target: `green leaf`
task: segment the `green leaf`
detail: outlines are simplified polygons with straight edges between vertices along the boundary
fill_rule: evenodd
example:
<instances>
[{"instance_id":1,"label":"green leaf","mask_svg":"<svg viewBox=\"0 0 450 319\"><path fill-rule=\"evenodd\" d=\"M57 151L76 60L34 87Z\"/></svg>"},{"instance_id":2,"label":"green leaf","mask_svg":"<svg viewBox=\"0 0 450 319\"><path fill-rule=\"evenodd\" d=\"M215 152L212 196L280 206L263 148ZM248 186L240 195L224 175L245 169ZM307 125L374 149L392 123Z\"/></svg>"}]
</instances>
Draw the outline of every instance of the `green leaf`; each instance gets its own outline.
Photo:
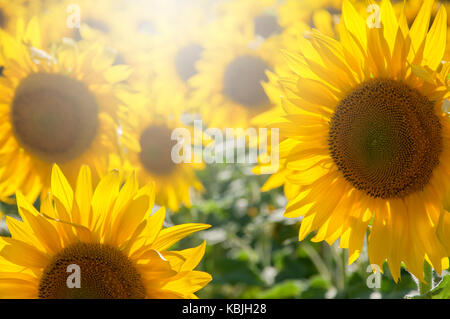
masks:
<instances>
[{"instance_id":1,"label":"green leaf","mask_svg":"<svg viewBox=\"0 0 450 319\"><path fill-rule=\"evenodd\" d=\"M267 290L260 293L258 298L265 299L279 299L298 298L301 292L305 289L305 285L301 281L297 280L289 280L275 285L271 288Z\"/></svg>"},{"instance_id":2,"label":"green leaf","mask_svg":"<svg viewBox=\"0 0 450 319\"><path fill-rule=\"evenodd\" d=\"M450 275L446 275L437 286L430 291L431 294L433 299L450 299Z\"/></svg>"}]
</instances>

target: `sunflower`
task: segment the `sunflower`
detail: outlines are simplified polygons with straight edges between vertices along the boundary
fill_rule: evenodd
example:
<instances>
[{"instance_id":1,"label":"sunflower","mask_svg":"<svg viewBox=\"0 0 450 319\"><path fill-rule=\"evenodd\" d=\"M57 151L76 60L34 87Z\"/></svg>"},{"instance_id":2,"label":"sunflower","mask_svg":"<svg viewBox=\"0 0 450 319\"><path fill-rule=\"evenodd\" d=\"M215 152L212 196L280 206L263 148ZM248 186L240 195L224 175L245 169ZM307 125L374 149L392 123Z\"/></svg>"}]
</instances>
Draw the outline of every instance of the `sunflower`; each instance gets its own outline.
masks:
<instances>
[{"instance_id":1,"label":"sunflower","mask_svg":"<svg viewBox=\"0 0 450 319\"><path fill-rule=\"evenodd\" d=\"M149 90L148 82L152 82L151 88L159 94L154 94L154 98L165 99L152 104L165 105L178 108L180 112L186 111L189 107L186 101L190 92L189 79L197 73L196 64L201 59L204 48L205 39L211 39L209 24L210 20L206 11L197 6L195 2L174 17L176 10L168 6L172 1L168 1L159 16L161 20L158 25L158 32L154 34L150 44L152 48L130 53L139 64L145 66L140 68L132 80L138 79L133 84L138 86L143 90Z\"/></svg>"},{"instance_id":2,"label":"sunflower","mask_svg":"<svg viewBox=\"0 0 450 319\"><path fill-rule=\"evenodd\" d=\"M154 72L158 76L163 76L172 80L179 81L177 73L172 77L174 67L171 63L176 59L175 55L186 46L188 55L193 50L187 45L199 45L204 36L205 24L210 18L206 9L201 7L209 1L205 0L182 2L175 0L119 0L109 1L105 0L97 2L88 1L82 2L81 9L84 13L84 17L81 22L80 34L81 38L99 41L117 51L119 61L135 66L138 71L142 69L145 73ZM162 66L167 66L169 75L166 75ZM186 75L181 74L182 81Z\"/></svg>"},{"instance_id":3,"label":"sunflower","mask_svg":"<svg viewBox=\"0 0 450 319\"><path fill-rule=\"evenodd\" d=\"M154 201L154 184L148 184L140 188L134 173L123 184L118 171L113 171L103 177L93 190L90 169L84 165L80 170L74 191L56 164L52 170L50 195L43 199L39 212L19 191L17 195L18 209L22 222L7 216L7 225L12 237L0 237L0 295L4 298L121 298L197 298L194 294L211 280L210 274L193 270L200 261L205 251L205 243L195 248L178 251L167 251L172 245L190 234L211 227L204 224L185 224L162 229L165 213L163 208L151 214ZM78 267L81 282L77 289L68 286L69 267Z\"/></svg>"},{"instance_id":4,"label":"sunflower","mask_svg":"<svg viewBox=\"0 0 450 319\"><path fill-rule=\"evenodd\" d=\"M219 2L216 7L217 14L222 24L234 24L238 28L248 29L257 37L261 37L265 39L274 36L279 35L283 29L278 20L277 10L278 6L275 0L250 0L246 1L233 0L229 1Z\"/></svg>"},{"instance_id":5,"label":"sunflower","mask_svg":"<svg viewBox=\"0 0 450 319\"><path fill-rule=\"evenodd\" d=\"M120 11L122 2L118 0L98 0L94 1L84 0L79 0L75 2L70 0L64 0L62 1L55 1L41 4L41 8L40 13L36 15L39 20L43 34L45 34L45 44L48 45L59 42L64 38L70 38L78 41L83 38L94 39L103 45L109 44L111 37L119 32L121 26Z\"/></svg>"},{"instance_id":6,"label":"sunflower","mask_svg":"<svg viewBox=\"0 0 450 319\"><path fill-rule=\"evenodd\" d=\"M159 98L152 89L133 94L132 98L125 90L124 100L131 102L121 113L121 142L124 148L124 165L126 173L135 170L141 183L147 183L154 180L156 184L156 204L170 208L172 212L178 212L181 203L190 208L191 203L190 196L191 189L203 191L202 185L195 175L195 171L203 168L205 164L192 160L188 163L184 162L176 163L172 158L172 150L178 142L172 139L172 132L176 129L187 129L191 137L196 137L191 128L186 126L180 121L181 112L177 107L170 104L160 105L161 101L170 101L166 98ZM191 149L192 144L184 144L184 146Z\"/></svg>"},{"instance_id":7,"label":"sunflower","mask_svg":"<svg viewBox=\"0 0 450 319\"><path fill-rule=\"evenodd\" d=\"M170 9L173 4L173 0L162 1L152 0L115 0L111 6L111 1L105 1L104 5L107 9L100 12L94 8L89 9L105 26L108 26L108 32L103 32L91 24L83 23L80 29L81 38L100 41L114 50L118 53L118 61L135 66L138 71L142 69L147 73L153 70L153 61L149 60L149 53L153 52L157 47L156 37L164 33L165 27L174 21L174 13L171 15ZM89 6L92 1L89 1Z\"/></svg>"},{"instance_id":8,"label":"sunflower","mask_svg":"<svg viewBox=\"0 0 450 319\"><path fill-rule=\"evenodd\" d=\"M290 48L291 43L295 45L295 40L303 31L310 30L309 20L300 20L296 18L292 19L286 17L292 8L284 4L280 1L270 0L250 0L246 1L232 0L231 1L219 2L216 9L218 13L218 21L217 25L219 29L215 34L219 33L222 28L230 28L231 32L247 34L251 46L263 45L261 50L268 50L275 54L282 48ZM328 22L320 20L320 25L324 25ZM281 58L276 64L282 64L283 60Z\"/></svg>"},{"instance_id":9,"label":"sunflower","mask_svg":"<svg viewBox=\"0 0 450 319\"><path fill-rule=\"evenodd\" d=\"M219 20L211 29L216 30L215 34L220 34L225 38L212 41L206 41L202 59L197 64L198 73L191 78L189 82L193 89L190 99L190 105L198 110L206 124L212 127L223 128L227 127L236 128L247 128L252 117L270 108L270 100L264 91L262 83L267 81L267 71L273 68L276 63L282 59L279 51L280 47L272 42L254 42L254 35L248 30L242 30L231 24L225 24Z\"/></svg>"},{"instance_id":10,"label":"sunflower","mask_svg":"<svg viewBox=\"0 0 450 319\"><path fill-rule=\"evenodd\" d=\"M19 189L29 200L33 200L49 187L51 168L53 163L59 164L70 181L74 181L82 164L86 164L93 168L96 177L106 172L109 154L118 152L117 121L117 113L120 103L113 89L129 75L129 68L122 65L111 66L115 57L104 53L103 48L97 45L84 42L77 46L61 46L54 52L54 56L43 51L40 46L41 42L39 27L36 20L32 20L24 32L16 38L2 32L0 41L1 54L5 67L0 82L0 116L2 120L0 131L0 161L2 165L0 172L0 197L5 201Z\"/></svg>"},{"instance_id":11,"label":"sunflower","mask_svg":"<svg viewBox=\"0 0 450 319\"><path fill-rule=\"evenodd\" d=\"M423 266L425 260L439 273L448 265L447 254L436 233L443 199L450 186L450 125L448 117L441 108L446 92L440 83L426 81L411 71L414 65L436 70L440 64L445 50L447 17L445 9L441 7L429 30L433 1L425 1L410 29L403 13L397 18L390 2L385 0L381 4L381 28L367 28L365 17L360 16L349 1L344 1L339 41L313 30L302 47L301 54L289 54L288 58L295 75L281 81L284 88L285 114L272 126L281 128L280 158L292 172L286 177L299 187L296 196L288 202L285 217L303 217L298 240L303 240L310 232L317 231L313 241L326 241L330 244L340 238L340 247L349 249L349 264L358 259L367 229L369 227L368 248L370 263L381 266L387 260L394 279L398 280L402 261L411 273L423 281Z\"/></svg>"}]
</instances>

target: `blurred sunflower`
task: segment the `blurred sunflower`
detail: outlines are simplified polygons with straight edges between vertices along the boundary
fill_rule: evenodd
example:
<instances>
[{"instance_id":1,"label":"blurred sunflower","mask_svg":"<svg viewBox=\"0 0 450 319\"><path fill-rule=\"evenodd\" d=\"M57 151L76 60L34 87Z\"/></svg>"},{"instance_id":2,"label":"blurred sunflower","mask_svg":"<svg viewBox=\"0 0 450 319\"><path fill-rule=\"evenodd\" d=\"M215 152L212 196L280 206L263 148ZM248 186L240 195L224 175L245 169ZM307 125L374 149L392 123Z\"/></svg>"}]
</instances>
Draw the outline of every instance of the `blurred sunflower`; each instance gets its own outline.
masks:
<instances>
[{"instance_id":1,"label":"blurred sunflower","mask_svg":"<svg viewBox=\"0 0 450 319\"><path fill-rule=\"evenodd\" d=\"M252 117L270 108L270 101L263 88L263 82L267 81L267 71L273 68L277 61L281 60L279 46L262 43L251 43L254 38L252 33L237 29L230 25L223 25L220 21L213 29L219 25L222 31L215 33L223 35L224 39L216 39L212 42L205 42L205 48L202 59L197 63L198 73L189 80L193 90L190 100L192 107L197 109L207 124L212 127L223 128L227 127L236 128L247 128Z\"/></svg>"},{"instance_id":2,"label":"blurred sunflower","mask_svg":"<svg viewBox=\"0 0 450 319\"><path fill-rule=\"evenodd\" d=\"M209 25L210 21L206 11L196 6L194 1L194 5L184 8L182 12L178 13L175 19L173 15L177 12L174 8L166 8L166 18L159 23L159 32L153 36L152 49L131 53L140 64L146 66L137 70L136 76L141 83L132 83L136 86L137 85L143 90L148 90L150 86L147 82L152 81L151 88L159 94L153 96L161 101L153 101L153 105L171 105L171 109L175 107L181 112L187 111L189 107L187 103L188 95L190 92L189 79L197 73L196 63L201 59L204 48L204 41L211 38ZM183 28L183 32L179 31Z\"/></svg>"},{"instance_id":3,"label":"blurred sunflower","mask_svg":"<svg viewBox=\"0 0 450 319\"><path fill-rule=\"evenodd\" d=\"M17 197L18 207L22 222L7 216L7 225L12 237L0 237L0 294L2 298L45 298L49 299L64 298L135 298L196 298L194 293L206 285L212 278L208 273L193 270L200 261L205 251L205 243L195 248L178 251L167 251L171 246L188 235L211 226L203 224L185 224L162 229L166 210L161 209L151 215L154 199L154 186L150 184L140 188L134 173L122 186L119 172L114 171L104 176L93 191L89 167L83 166L80 170L74 192L57 165L52 170L51 194L42 201L40 212L18 192ZM68 288L68 266L78 265L81 283L79 288Z\"/></svg>"},{"instance_id":4,"label":"blurred sunflower","mask_svg":"<svg viewBox=\"0 0 450 319\"><path fill-rule=\"evenodd\" d=\"M292 32L300 34L303 29L305 22L310 28L314 28L331 37L336 37L336 27L339 23L340 20L342 0L308 0L304 1L294 0L287 0L284 4L280 5L278 10L280 18L280 24Z\"/></svg>"},{"instance_id":5,"label":"blurred sunflower","mask_svg":"<svg viewBox=\"0 0 450 319\"><path fill-rule=\"evenodd\" d=\"M387 260L394 279L398 281L402 260L411 273L423 281L423 267L425 259L439 273L448 266L447 253L436 235L436 231L443 199L450 186L450 119L442 112L442 104L447 91L436 81L428 82L413 73L411 65L425 66L434 71L440 65L446 44L447 13L442 6L429 29L433 1L426 0L412 26L408 27L404 13L397 18L390 2L385 0L381 4L381 16L382 28L368 28L365 20L348 1L344 1L339 42L314 30L309 35L309 41L305 41L300 55L291 54L288 59L296 76L280 80L284 88L285 109L286 113L273 127L280 127L280 136L284 140L280 146L280 158L292 172L286 177L300 188L296 197L290 200L285 213L286 218L303 216L298 240L304 239L311 231L318 231L313 241L326 241L331 244L340 237L340 247L349 249L349 264L358 258L368 225L370 229L368 244L370 262L381 266Z\"/></svg>"},{"instance_id":6,"label":"blurred sunflower","mask_svg":"<svg viewBox=\"0 0 450 319\"><path fill-rule=\"evenodd\" d=\"M78 41L82 39L95 39L95 41L103 45L110 45L112 39L120 30L123 25L120 18L120 11L122 3L120 0L98 0L94 1L86 0L79 0L75 2L71 0L64 0L60 1L53 1L49 3L43 3L40 12L36 16L39 20L42 32L45 36L43 39L47 46L53 43L58 43L64 38L70 38Z\"/></svg>"},{"instance_id":7,"label":"blurred sunflower","mask_svg":"<svg viewBox=\"0 0 450 319\"><path fill-rule=\"evenodd\" d=\"M55 53L54 58L41 49L41 38L38 24L33 19L25 30L15 38L5 33L1 34L0 47L5 66L0 82L0 115L3 120L0 129L0 161L2 165L0 172L0 196L5 201L18 190L25 194L29 200L33 200L49 186L52 163L58 163L70 180L74 181L82 164L87 164L94 169L95 177L106 172L109 153L117 153L117 111L119 107L119 101L115 96L115 85L127 78L130 72L128 68L122 65L111 66L115 57L105 54L100 46L83 42L78 46L61 46Z\"/></svg>"},{"instance_id":8,"label":"blurred sunflower","mask_svg":"<svg viewBox=\"0 0 450 319\"><path fill-rule=\"evenodd\" d=\"M104 25L108 26L109 31L105 33L95 27L95 25L83 23L80 29L81 38L100 41L118 52L118 62L129 64L136 67L137 71L142 70L147 73L153 70L153 61L149 60L149 54L157 48L155 38L162 33L164 27L168 22L174 20L170 13L168 6L173 0L164 1L150 0L129 0L127 1L115 0L113 7L108 0L104 3L108 10L101 12L92 7L92 12L102 19Z\"/></svg>"},{"instance_id":9,"label":"blurred sunflower","mask_svg":"<svg viewBox=\"0 0 450 319\"><path fill-rule=\"evenodd\" d=\"M248 29L257 37L267 38L281 34L283 29L279 22L279 18L277 14L277 5L275 0L248 0L246 1L233 0L227 1L219 2L216 7L217 14L222 24L232 24L241 29Z\"/></svg>"},{"instance_id":10,"label":"blurred sunflower","mask_svg":"<svg viewBox=\"0 0 450 319\"><path fill-rule=\"evenodd\" d=\"M268 0L250 0L246 1L232 0L218 3L217 7L218 15L218 22L217 24L220 29L214 34L220 33L222 28L231 28L229 32L246 34L253 47L260 45L262 46L261 50L268 50L277 55L281 49L286 48L292 49L291 45L295 45L295 39L302 34L303 31L310 30L309 20L289 19L282 15L293 14L284 9L286 5L282 1ZM276 65L283 64L283 59L277 61Z\"/></svg>"},{"instance_id":11,"label":"blurred sunflower","mask_svg":"<svg viewBox=\"0 0 450 319\"><path fill-rule=\"evenodd\" d=\"M14 2L22 4L26 9L34 14L44 11L47 8L58 3L62 1L63 0L14 0Z\"/></svg>"},{"instance_id":12,"label":"blurred sunflower","mask_svg":"<svg viewBox=\"0 0 450 319\"><path fill-rule=\"evenodd\" d=\"M125 99L132 103L121 115L122 132L121 141L124 147L125 171L136 171L141 183L147 183L154 180L156 184L156 204L167 207L174 212L178 212L180 204L190 207L191 203L190 196L191 187L199 191L203 190L202 185L195 175L195 170L202 169L204 165L200 163L175 163L172 158L172 149L177 143L172 137L173 129L184 128L190 131L192 137L195 136L191 128L185 126L180 120L180 111L170 105L158 105L158 101L167 101L167 98L158 98L148 90L139 92L128 98L128 92ZM187 147L192 148L190 143Z\"/></svg>"}]
</instances>

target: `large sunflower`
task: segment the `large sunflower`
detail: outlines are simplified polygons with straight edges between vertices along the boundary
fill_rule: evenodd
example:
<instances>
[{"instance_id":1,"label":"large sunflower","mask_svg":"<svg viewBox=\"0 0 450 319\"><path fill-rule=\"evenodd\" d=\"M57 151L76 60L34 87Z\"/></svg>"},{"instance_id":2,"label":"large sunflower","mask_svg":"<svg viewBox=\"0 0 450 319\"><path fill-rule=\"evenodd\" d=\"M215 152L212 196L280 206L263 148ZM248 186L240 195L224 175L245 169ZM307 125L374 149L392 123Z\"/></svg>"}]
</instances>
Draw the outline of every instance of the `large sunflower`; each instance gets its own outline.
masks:
<instances>
[{"instance_id":1,"label":"large sunflower","mask_svg":"<svg viewBox=\"0 0 450 319\"><path fill-rule=\"evenodd\" d=\"M40 212L18 192L17 197L18 207L22 222L7 216L7 225L12 237L0 237L0 297L8 298L197 298L194 294L211 280L210 274L193 270L201 260L205 250L205 243L195 248L178 251L167 251L171 246L189 234L208 228L206 224L185 224L162 229L165 213L163 207L151 215L154 199L154 184L148 184L140 188L134 173L123 185L118 170L107 174L93 190L88 166L81 167L74 191L56 164L52 171L51 194L42 200ZM68 277L74 266L79 266L80 287L68 287Z\"/></svg>"},{"instance_id":2,"label":"large sunflower","mask_svg":"<svg viewBox=\"0 0 450 319\"><path fill-rule=\"evenodd\" d=\"M447 17L446 10L442 6L429 29L433 2L426 0L410 29L403 14L397 18L390 2L386 0L381 3L381 28L368 28L365 17L360 16L349 1L344 1L342 20L340 24L340 42L315 31L311 32L299 55L289 54L291 66L296 75L281 81L284 88L285 114L273 127L280 127L280 135L283 140L280 147L280 158L292 172L286 177L299 187L295 198L290 200L285 213L286 217L303 216L299 236L300 241L313 231L318 231L313 241L326 241L331 244L340 237L340 246L349 249L350 263L359 256L367 228L370 228L368 247L370 262L381 266L387 260L393 277L398 281L402 260L412 274L423 280L423 265L425 260L439 272L448 265L447 253L436 235L436 229L444 196L450 185L450 125L448 116L441 109L446 92L440 83L425 81L412 72L414 65L436 70L440 64L445 50Z\"/></svg>"},{"instance_id":3,"label":"large sunflower","mask_svg":"<svg viewBox=\"0 0 450 319\"><path fill-rule=\"evenodd\" d=\"M111 66L115 57L104 53L103 49L97 45L83 42L78 46L61 46L53 56L46 53L40 48L41 40L38 25L34 19L17 39L2 32L0 43L1 55L4 61L3 77L0 77L0 116L2 120L0 131L0 197L5 200L19 190L32 201L49 186L52 163L58 163L71 181L75 180L78 171L82 164L87 164L93 168L94 177L106 172L109 153L117 153L117 134L116 113L119 107L119 101L115 96L114 89L117 83L125 79L129 74L128 69L121 65Z\"/></svg>"}]
</instances>

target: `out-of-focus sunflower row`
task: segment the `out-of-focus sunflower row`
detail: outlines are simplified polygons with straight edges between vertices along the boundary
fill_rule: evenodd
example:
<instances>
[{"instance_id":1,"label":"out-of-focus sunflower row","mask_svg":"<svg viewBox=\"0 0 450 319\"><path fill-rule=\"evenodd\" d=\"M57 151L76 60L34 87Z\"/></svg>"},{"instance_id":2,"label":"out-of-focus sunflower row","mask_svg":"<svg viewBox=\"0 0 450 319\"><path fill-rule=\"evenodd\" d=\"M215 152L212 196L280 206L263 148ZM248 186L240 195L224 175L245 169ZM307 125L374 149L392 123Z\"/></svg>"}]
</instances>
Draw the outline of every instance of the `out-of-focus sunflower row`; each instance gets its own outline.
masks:
<instances>
[{"instance_id":1,"label":"out-of-focus sunflower row","mask_svg":"<svg viewBox=\"0 0 450 319\"><path fill-rule=\"evenodd\" d=\"M2 171L0 182L0 196L5 202L20 189L31 201L48 189L51 163L59 163L70 181L74 181L80 166L87 163L98 177L116 166L137 169L140 182L156 180L158 190L157 202L176 212L181 204L190 206L189 187L201 191L202 187L193 172L204 165L174 165L170 158L172 142L170 136L172 128L183 127L181 116L186 113L199 115L207 126L221 128L246 128L252 125L265 124L277 110L281 88L277 90L278 81L271 71L280 75L291 72L282 50L295 51L304 44L299 40L309 31L314 28L327 35L337 38L342 1L271 1L218 1L144 1L1 1L0 20L2 27L2 115L6 121L1 129ZM405 6L408 22L412 22L420 7L422 1L411 1ZM35 90L43 91L47 87L67 97L40 93L34 97ZM354 5L363 13L369 3L358 1ZM63 105L60 97L73 101L72 105ZM28 98L41 108L25 105ZM275 111L267 113L261 118L255 116L271 109ZM399 12L404 4L397 4L393 7ZM69 94L65 88L75 86Z\"/></svg>"},{"instance_id":2,"label":"out-of-focus sunflower row","mask_svg":"<svg viewBox=\"0 0 450 319\"><path fill-rule=\"evenodd\" d=\"M366 11L373 1L353 1L346 11L356 14L342 23L342 0L71 0L23 1L0 0L0 198L4 205L17 203L23 225L8 217L7 225L13 239L3 239L0 263L0 291L9 297L71 297L72 291L51 283L66 280L59 275L66 272L58 264L59 258L81 260L82 255L101 255L109 266L125 276L128 289L98 292L95 280L89 283L91 296L189 298L212 279L207 273L193 271L205 253L205 244L176 252L166 250L186 235L208 228L205 224L187 224L161 229L165 213L143 214L152 211L153 203L189 216L185 221L213 223L214 217L195 219L196 213L220 202L222 193L211 194L212 183L206 175L216 168L200 163L175 163L172 159L172 130L181 127L193 132L192 119L201 119L207 128L281 127L282 139L280 154L282 168L264 184L263 191L284 186L284 195L290 202L286 217L298 217L306 213L298 207L311 204L304 200L305 184L320 176L308 170L308 179L299 173L315 165L307 159L325 156L320 153L292 159L292 149L312 143L321 133L305 131L310 138L301 139L290 122L277 121L281 117L289 114L308 121L293 103L297 89L326 104L328 98L317 85L300 81L295 77L324 79L335 87L353 80L332 63L342 61L333 57L339 50L321 37L351 42L356 51L359 44L367 44L366 36L356 37L351 32L374 11ZM357 213L339 229L341 218L325 219L322 225L309 210L300 232L300 240L316 229L319 233L316 239L332 243L342 235L341 247L350 249L350 261L354 262L361 252L367 227L372 217L359 207ZM387 257L395 281L400 277L400 264L403 260L419 279L424 279L418 264L431 258L435 269L445 269L444 248L436 248L433 226L423 230L434 248L411 252L403 246L394 251L406 251L405 255L370 251L371 263L382 266ZM410 71L409 61L426 61L415 66L415 74L445 85L448 65L410 58L408 40L399 36L391 46L399 50L398 70L391 70L399 80ZM413 28L424 1L412 0L383 6L381 16L394 30L410 28L426 37L428 29ZM368 66L345 52L343 60L354 68L348 73L360 80L386 75L376 58L368 56ZM332 177L325 182L349 193L344 209L351 210L355 202L364 201L342 183L337 186ZM262 258L256 262L269 287L274 281L272 262ZM446 3L426 1L433 19L440 23ZM245 213L252 215L255 209L271 213L273 205L284 206L283 199L277 198L264 207L248 207ZM235 238L250 260L255 239ZM306 251L322 274L327 272L314 249L307 245ZM445 61L449 56L448 47L437 34L432 40L438 43ZM313 64L318 55L328 55L329 70ZM119 249L137 268L123 263L114 248ZM340 296L344 296L345 277L335 285ZM303 285L293 281L294 297L299 295ZM319 212L333 208L311 203ZM241 296L265 296L249 290ZM106 270L100 267L93 270L91 278ZM327 201L325 192L316 196L323 204ZM297 99L307 107L318 103ZM424 90L438 100L438 96L425 86ZM222 290L208 296L227 296ZM83 206L83 202L92 202L92 210ZM415 80L408 78L410 84L419 86ZM41 204L40 213L32 203ZM440 218L432 215L432 225ZM144 279L136 279L135 269ZM258 239L265 242L269 233ZM373 241L379 247L380 236ZM316 49L305 53L304 47ZM389 51L383 47L380 56ZM334 280L329 272L326 280Z\"/></svg>"},{"instance_id":3,"label":"out-of-focus sunflower row","mask_svg":"<svg viewBox=\"0 0 450 319\"><path fill-rule=\"evenodd\" d=\"M0 183L0 196L6 203L19 189L31 202L48 190L52 163L58 163L69 180L73 183L82 164L90 166L97 179L112 168L120 167L125 173L136 170L140 182L156 181L157 203L176 211L183 205L190 206L189 189L203 190L193 171L203 168L201 164L174 164L169 155L174 142L170 135L172 130L183 126L181 116L186 113L199 114L206 125L221 128L248 127L252 117L270 108L271 103L261 84L267 77L266 72L284 63L280 50L309 27L308 23L317 10L326 13L331 2L314 8L306 3L305 8L289 9L293 1L281 6L272 1L141 1L2 1L1 6L2 38L2 113L6 120L1 130L2 168ZM326 29L332 29L332 21L315 18ZM307 17L291 16L294 11Z\"/></svg>"}]
</instances>

